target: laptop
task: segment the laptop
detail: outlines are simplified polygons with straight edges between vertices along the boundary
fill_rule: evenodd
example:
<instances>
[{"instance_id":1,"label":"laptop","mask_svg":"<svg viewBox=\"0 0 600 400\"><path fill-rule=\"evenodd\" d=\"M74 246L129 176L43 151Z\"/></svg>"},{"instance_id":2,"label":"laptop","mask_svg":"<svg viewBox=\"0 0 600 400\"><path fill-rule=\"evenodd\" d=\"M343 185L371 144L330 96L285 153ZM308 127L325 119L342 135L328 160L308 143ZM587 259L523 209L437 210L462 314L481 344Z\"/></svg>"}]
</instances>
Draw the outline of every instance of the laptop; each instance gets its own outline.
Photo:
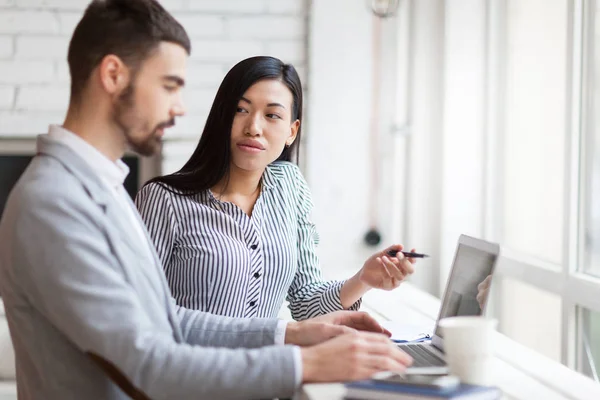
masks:
<instances>
[{"instance_id":1,"label":"laptop","mask_svg":"<svg viewBox=\"0 0 600 400\"><path fill-rule=\"evenodd\" d=\"M480 295L478 299L478 286L487 279L486 284L491 284L491 279L499 253L499 245L461 234L458 243L439 314L435 326L431 341L427 343L403 343L398 345L401 349L413 357L413 363L407 371L408 374L444 374L448 372L444 359L443 340L443 334L438 325L439 319L455 316L476 316L484 314L487 301L487 296Z\"/></svg>"}]
</instances>

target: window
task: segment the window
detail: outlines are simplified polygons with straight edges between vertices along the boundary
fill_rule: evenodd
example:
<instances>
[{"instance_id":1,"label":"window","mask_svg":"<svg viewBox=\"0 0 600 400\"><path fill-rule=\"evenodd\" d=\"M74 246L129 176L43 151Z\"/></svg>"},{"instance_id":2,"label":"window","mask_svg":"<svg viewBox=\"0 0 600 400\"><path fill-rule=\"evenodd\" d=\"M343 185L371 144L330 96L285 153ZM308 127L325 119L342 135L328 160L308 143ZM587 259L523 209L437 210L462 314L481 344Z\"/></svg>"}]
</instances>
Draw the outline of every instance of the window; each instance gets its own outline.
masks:
<instances>
[{"instance_id":1,"label":"window","mask_svg":"<svg viewBox=\"0 0 600 400\"><path fill-rule=\"evenodd\" d=\"M567 0L507 0L504 27L504 46L503 87L504 99L499 104L503 130L498 133L502 142L500 184L503 207L495 211L498 226L495 239L503 245L503 257L512 261L513 268L508 271L509 276L500 279L499 302L499 331L555 360L561 361L563 309L561 295L538 285L539 275L560 279L566 250L564 243L568 231L565 227L565 176L568 172L565 148L569 132L566 128L569 117L568 100L568 71L569 9Z\"/></svg>"},{"instance_id":2,"label":"window","mask_svg":"<svg viewBox=\"0 0 600 400\"><path fill-rule=\"evenodd\" d=\"M600 13L600 2L598 2L591 18L589 34L590 38L588 48L590 53L587 59L588 63L587 85L589 103L587 108L588 112L586 135L585 171L587 172L585 180L585 187L588 188L585 198L584 206L585 212L584 239L585 256L583 264L583 271L600 278Z\"/></svg>"},{"instance_id":3,"label":"window","mask_svg":"<svg viewBox=\"0 0 600 400\"><path fill-rule=\"evenodd\" d=\"M600 2L591 2L590 9L584 10L587 17L584 26L584 52L583 101L582 176L583 187L582 194L582 260L577 269L583 273L582 279L586 279L590 282L597 282L600 277ZM579 348L577 364L582 372L598 381L600 372L600 309L597 305L595 309L581 308L579 328ZM600 288L596 294L589 293L595 300L596 304L600 303Z\"/></svg>"},{"instance_id":4,"label":"window","mask_svg":"<svg viewBox=\"0 0 600 400\"><path fill-rule=\"evenodd\" d=\"M579 352L580 356L580 368L582 372L598 381L600 372L600 340L597 339L600 337L600 312L596 312L583 308L581 315L581 325L582 335L581 348Z\"/></svg>"},{"instance_id":5,"label":"window","mask_svg":"<svg viewBox=\"0 0 600 400\"><path fill-rule=\"evenodd\" d=\"M563 219L564 167L565 122L567 117L567 74L568 0L508 0L507 5L506 38L506 96L504 108L504 183L504 206L501 229L503 233L501 242L507 246L557 264L561 263L563 255Z\"/></svg>"},{"instance_id":6,"label":"window","mask_svg":"<svg viewBox=\"0 0 600 400\"><path fill-rule=\"evenodd\" d=\"M509 337L559 362L561 361L561 319L562 301L560 296L539 289L532 285L509 278L504 278L495 282L499 289L501 302L500 306L501 314L496 316L499 321L499 330ZM540 310L545 310L541 314Z\"/></svg>"},{"instance_id":7,"label":"window","mask_svg":"<svg viewBox=\"0 0 600 400\"><path fill-rule=\"evenodd\" d=\"M444 273L458 233L467 233L501 244L501 252L489 312L499 319L499 330L511 338L547 356L596 379L600 359L600 81L600 0L505 0L476 3L481 7L472 12L474 3L452 2L443 11L445 25L440 40L444 47L443 83L443 118L442 140L430 135L429 140L442 145L440 213L440 283L446 282ZM406 214L415 220L438 221L429 209L427 214L408 202ZM422 140L429 132L415 129L415 136ZM421 81L410 88L423 96ZM413 109L420 111L421 103L411 99ZM464 41L477 35L485 36L485 40ZM409 233L422 232L407 224ZM438 164L431 162L433 171Z\"/></svg>"},{"instance_id":8,"label":"window","mask_svg":"<svg viewBox=\"0 0 600 400\"><path fill-rule=\"evenodd\" d=\"M502 87L497 113L501 129L496 128L501 154L498 166L496 194L501 198L500 207L489 212L494 219L493 240L501 243L503 266L496 295L494 312L500 321L499 329L508 336L548 356L597 379L600 359L600 168L600 99L600 20L596 3L571 0L506 0L504 9L495 17L503 19L499 29L503 39L494 50L503 55L503 65L496 80Z\"/></svg>"}]
</instances>

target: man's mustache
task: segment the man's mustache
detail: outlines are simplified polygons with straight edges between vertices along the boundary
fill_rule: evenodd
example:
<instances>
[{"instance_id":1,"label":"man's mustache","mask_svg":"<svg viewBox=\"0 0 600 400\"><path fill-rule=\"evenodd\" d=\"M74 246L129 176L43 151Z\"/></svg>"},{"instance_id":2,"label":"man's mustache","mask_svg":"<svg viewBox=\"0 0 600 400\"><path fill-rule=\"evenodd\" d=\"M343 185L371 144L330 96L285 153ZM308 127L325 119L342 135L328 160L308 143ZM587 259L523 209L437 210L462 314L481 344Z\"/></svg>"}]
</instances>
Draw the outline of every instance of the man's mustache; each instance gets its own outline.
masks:
<instances>
[{"instance_id":1,"label":"man's mustache","mask_svg":"<svg viewBox=\"0 0 600 400\"><path fill-rule=\"evenodd\" d=\"M174 118L170 120L159 124L158 124L154 131L156 131L160 129L164 129L169 128L175 126L175 120Z\"/></svg>"}]
</instances>

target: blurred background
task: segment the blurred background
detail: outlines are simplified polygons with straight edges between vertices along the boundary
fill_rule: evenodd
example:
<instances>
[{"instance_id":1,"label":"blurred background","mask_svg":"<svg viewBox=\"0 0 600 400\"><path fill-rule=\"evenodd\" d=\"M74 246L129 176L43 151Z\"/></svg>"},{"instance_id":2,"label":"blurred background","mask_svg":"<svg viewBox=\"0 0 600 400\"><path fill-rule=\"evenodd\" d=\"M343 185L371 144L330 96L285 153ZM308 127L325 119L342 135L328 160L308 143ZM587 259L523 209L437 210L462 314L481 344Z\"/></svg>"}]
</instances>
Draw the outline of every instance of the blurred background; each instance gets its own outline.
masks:
<instances>
[{"instance_id":1,"label":"blurred background","mask_svg":"<svg viewBox=\"0 0 600 400\"><path fill-rule=\"evenodd\" d=\"M271 55L293 64L300 73L305 93L304 135L299 162L313 192L314 216L321 238L319 254L326 276L348 276L358 270L370 254L396 242L432 255L418 264L410 283L439 297L443 292L459 234L463 233L500 243L502 254L494 285L490 313L500 319L499 330L516 340L597 380L600 367L600 130L600 4L591 0L166 0L160 2L184 25L193 41L185 93L188 112L167 135L161 156L143 160L129 154L126 159L133 171L127 186L132 194L140 184L156 174L173 172L183 165L196 145L218 85L231 66L250 55ZM62 123L68 102L69 82L66 55L69 38L88 1L82 0L0 0L0 211L8 191L34 153L34 135L45 132L50 123Z\"/></svg>"}]
</instances>

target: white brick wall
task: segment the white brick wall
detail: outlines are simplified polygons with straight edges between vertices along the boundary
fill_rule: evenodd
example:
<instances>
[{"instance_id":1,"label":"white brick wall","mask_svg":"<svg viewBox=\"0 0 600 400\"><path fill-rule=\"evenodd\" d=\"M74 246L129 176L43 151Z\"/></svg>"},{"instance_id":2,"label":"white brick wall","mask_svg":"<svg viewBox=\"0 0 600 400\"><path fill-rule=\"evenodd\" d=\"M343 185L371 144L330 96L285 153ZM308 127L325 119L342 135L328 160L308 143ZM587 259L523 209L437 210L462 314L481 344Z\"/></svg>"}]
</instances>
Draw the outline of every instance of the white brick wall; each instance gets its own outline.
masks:
<instances>
[{"instance_id":1,"label":"white brick wall","mask_svg":"<svg viewBox=\"0 0 600 400\"><path fill-rule=\"evenodd\" d=\"M69 42L67 37L52 37L37 35L29 35L25 36L20 36L15 38L15 49L14 58L20 60L28 59L29 60L44 60L53 59L62 54L66 60L66 56ZM66 61L63 65L67 66Z\"/></svg>"},{"instance_id":2,"label":"white brick wall","mask_svg":"<svg viewBox=\"0 0 600 400\"><path fill-rule=\"evenodd\" d=\"M7 36L9 35L4 36L0 35L0 60L5 59L12 57L13 51L13 43L14 41L12 36Z\"/></svg>"},{"instance_id":3,"label":"white brick wall","mask_svg":"<svg viewBox=\"0 0 600 400\"><path fill-rule=\"evenodd\" d=\"M16 10L4 9L0 14L0 33L7 34L13 34L48 33L59 33L59 25L56 15L48 11L36 11Z\"/></svg>"},{"instance_id":4,"label":"white brick wall","mask_svg":"<svg viewBox=\"0 0 600 400\"><path fill-rule=\"evenodd\" d=\"M54 66L52 62L46 61L31 61L9 60L7 61L0 61L0 83L5 84L11 84L18 88L24 85L32 83L37 83L52 82L54 75Z\"/></svg>"},{"instance_id":5,"label":"white brick wall","mask_svg":"<svg viewBox=\"0 0 600 400\"><path fill-rule=\"evenodd\" d=\"M0 86L0 106L1 108L5 108L7 109L12 107L14 102L14 94L15 90L13 87L9 86Z\"/></svg>"},{"instance_id":6,"label":"white brick wall","mask_svg":"<svg viewBox=\"0 0 600 400\"><path fill-rule=\"evenodd\" d=\"M69 93L69 89L66 84L61 86L45 85L36 86L33 85L17 88L17 99L15 107L16 111L28 112L49 111L54 111L58 112L66 110L68 105Z\"/></svg>"},{"instance_id":7,"label":"white brick wall","mask_svg":"<svg viewBox=\"0 0 600 400\"><path fill-rule=\"evenodd\" d=\"M307 59L306 43L307 34L306 30L309 0L162 0L161 2L185 27L192 40L192 55L189 61L185 98L188 115L178 121L176 127L169 132L164 149L164 171L168 172L181 165L194 148L218 86L227 71L235 63L247 57L257 55L272 55L295 64L305 84ZM87 4L88 0L0 0L0 136L32 136L47 129L48 124L62 121L68 102L69 75L66 57L69 39Z\"/></svg>"}]
</instances>

